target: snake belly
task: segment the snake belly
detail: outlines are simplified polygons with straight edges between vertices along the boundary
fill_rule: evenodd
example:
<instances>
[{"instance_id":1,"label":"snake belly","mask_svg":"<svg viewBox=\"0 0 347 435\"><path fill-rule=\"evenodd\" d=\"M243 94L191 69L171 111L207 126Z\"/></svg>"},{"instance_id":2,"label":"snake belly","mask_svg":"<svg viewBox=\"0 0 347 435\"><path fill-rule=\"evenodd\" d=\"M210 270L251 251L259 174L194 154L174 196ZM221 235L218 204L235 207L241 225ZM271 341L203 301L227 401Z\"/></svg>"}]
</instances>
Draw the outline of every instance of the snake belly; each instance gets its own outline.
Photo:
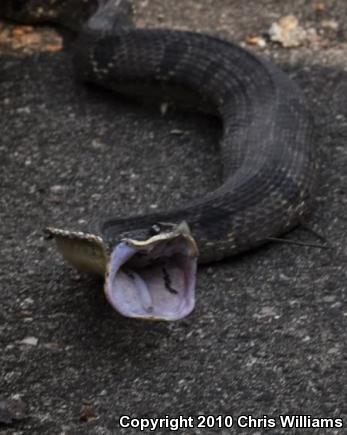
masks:
<instances>
[{"instance_id":1,"label":"snake belly","mask_svg":"<svg viewBox=\"0 0 347 435\"><path fill-rule=\"evenodd\" d=\"M220 145L224 179L221 186L208 194L172 211L124 218L100 216L89 234L49 228L48 233L57 240L58 247L66 259L80 269L94 270L105 275L106 296L114 308L126 316L155 319L176 320L189 314L194 307L196 262L212 262L251 249L289 230L301 221L310 208L316 181L317 165L315 135L312 119L305 102L303 93L289 77L274 65L225 40L202 34L166 29L139 29L132 24L130 3L126 0L97 1L80 2L80 7L89 18L86 24L80 29L73 54L76 73L81 80L124 93L148 95L154 89L164 94L173 88L211 107L223 122L223 135ZM28 0L26 12L19 14L8 0L0 8L1 15L28 21L34 16ZM65 21L66 11L57 13L55 20L70 27L79 27ZM69 5L76 5L76 0L72 0Z\"/></svg>"}]
</instances>

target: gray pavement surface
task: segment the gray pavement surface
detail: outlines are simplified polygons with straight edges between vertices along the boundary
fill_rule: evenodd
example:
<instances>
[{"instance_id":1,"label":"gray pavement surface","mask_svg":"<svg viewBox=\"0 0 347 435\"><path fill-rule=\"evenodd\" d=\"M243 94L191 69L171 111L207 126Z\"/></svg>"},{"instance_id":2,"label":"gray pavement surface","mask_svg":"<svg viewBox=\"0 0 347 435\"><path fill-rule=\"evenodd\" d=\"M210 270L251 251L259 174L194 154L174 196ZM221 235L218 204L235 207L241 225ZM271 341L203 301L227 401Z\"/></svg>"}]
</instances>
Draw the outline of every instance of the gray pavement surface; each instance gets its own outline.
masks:
<instances>
[{"instance_id":1,"label":"gray pavement surface","mask_svg":"<svg viewBox=\"0 0 347 435\"><path fill-rule=\"evenodd\" d=\"M320 231L334 247L329 250L275 243L239 257L199 269L197 289L197 307L191 316L177 323L150 323L123 318L112 310L104 298L101 280L77 273L63 262L52 243L43 240L42 230L48 223L71 229L85 228L89 219L112 210L120 216L175 206L215 187L219 183L220 165L217 143L221 132L219 123L206 115L169 110L164 117L157 107L147 107L94 88L90 89L75 81L68 51L48 52L16 50L1 45L0 82L0 243L0 395L5 398L17 395L28 405L28 419L0 428L3 434L132 434L137 430L119 428L119 417L124 414L139 417L215 415L250 415L254 417L305 414L317 417L343 418L347 426L346 350L347 330L346 262L347 122L347 5L344 0L324 1L325 10L315 11L316 2L300 0L285 1L192 0L138 1L137 21L142 25L158 25L207 31L241 43L249 36L262 34L272 23L288 13L296 15L301 22L320 31L321 43L289 49L268 42L264 48L251 45L249 49L274 60L296 80L306 94L316 121L322 166L316 208L308 224ZM235 424L232 429L210 429L196 428L177 431L184 434L235 433L263 434L264 426L242 429ZM287 238L310 242L318 242L310 233L297 228ZM311 433L345 433L345 429L311 429ZM268 433L302 433L298 428L287 432L278 425ZM321 27L322 20L336 20L338 28ZM169 433L166 428L154 433Z\"/></svg>"}]
</instances>

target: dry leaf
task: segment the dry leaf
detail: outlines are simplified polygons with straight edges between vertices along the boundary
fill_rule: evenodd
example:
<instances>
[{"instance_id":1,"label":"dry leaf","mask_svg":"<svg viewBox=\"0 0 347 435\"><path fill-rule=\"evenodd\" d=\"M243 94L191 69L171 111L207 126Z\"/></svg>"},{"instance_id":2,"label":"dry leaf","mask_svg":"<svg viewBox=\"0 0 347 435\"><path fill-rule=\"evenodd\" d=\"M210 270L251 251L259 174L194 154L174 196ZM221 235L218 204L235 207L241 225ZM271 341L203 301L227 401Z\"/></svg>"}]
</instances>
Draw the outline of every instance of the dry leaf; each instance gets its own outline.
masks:
<instances>
[{"instance_id":1,"label":"dry leaf","mask_svg":"<svg viewBox=\"0 0 347 435\"><path fill-rule=\"evenodd\" d=\"M247 44L252 45L256 45L260 47L264 47L266 46L266 42L264 38L257 36L248 36L245 41Z\"/></svg>"},{"instance_id":2,"label":"dry leaf","mask_svg":"<svg viewBox=\"0 0 347 435\"><path fill-rule=\"evenodd\" d=\"M82 407L80 414L80 420L84 422L87 422L96 420L98 418L94 409L92 405L90 404L84 404Z\"/></svg>"}]
</instances>

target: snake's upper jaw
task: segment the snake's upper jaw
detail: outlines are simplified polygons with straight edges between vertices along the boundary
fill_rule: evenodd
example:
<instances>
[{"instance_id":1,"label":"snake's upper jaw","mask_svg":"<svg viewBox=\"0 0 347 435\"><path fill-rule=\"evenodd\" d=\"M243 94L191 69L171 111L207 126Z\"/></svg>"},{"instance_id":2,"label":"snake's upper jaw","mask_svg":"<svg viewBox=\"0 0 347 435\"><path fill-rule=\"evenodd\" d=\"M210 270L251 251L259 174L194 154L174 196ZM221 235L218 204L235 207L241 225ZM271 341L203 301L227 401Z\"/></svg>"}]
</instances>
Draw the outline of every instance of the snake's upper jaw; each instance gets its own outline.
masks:
<instances>
[{"instance_id":1,"label":"snake's upper jaw","mask_svg":"<svg viewBox=\"0 0 347 435\"><path fill-rule=\"evenodd\" d=\"M194 240L185 224L181 224L170 231L156 235L144 241L126 239L117 245L112 252L105 283L105 289L106 297L114 308L122 314L128 317L156 320L178 320L188 315L193 310L195 303L195 285L198 250Z\"/></svg>"}]
</instances>

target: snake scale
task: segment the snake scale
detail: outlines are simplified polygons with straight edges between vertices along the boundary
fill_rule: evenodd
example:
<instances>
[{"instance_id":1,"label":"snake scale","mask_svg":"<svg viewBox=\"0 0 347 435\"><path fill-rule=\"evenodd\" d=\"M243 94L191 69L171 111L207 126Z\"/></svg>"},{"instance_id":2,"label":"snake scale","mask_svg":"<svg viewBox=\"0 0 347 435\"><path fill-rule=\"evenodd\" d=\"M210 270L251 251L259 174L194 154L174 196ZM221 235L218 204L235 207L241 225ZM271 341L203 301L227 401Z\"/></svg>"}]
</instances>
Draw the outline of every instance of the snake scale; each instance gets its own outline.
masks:
<instances>
[{"instance_id":1,"label":"snake scale","mask_svg":"<svg viewBox=\"0 0 347 435\"><path fill-rule=\"evenodd\" d=\"M73 57L79 79L122 93L150 95L154 90L161 97L178 94L212 108L223 122L223 137L220 144L224 173L224 182L219 188L185 206L172 211L125 218L100 218L89 233L67 231L49 227L47 231L55 240L64 257L79 269L95 271L105 275L105 287L106 297L114 308L125 316L149 319L177 320L189 314L194 308L196 263L214 261L239 253L267 242L269 238L282 234L298 224L309 209L316 181L317 165L314 127L302 93L289 77L274 65L227 41L203 34L165 29L139 29L133 25L131 7L128 0L67 0L62 1L8 0L1 2L0 14L4 17L23 22L54 22L78 31Z\"/></svg>"}]
</instances>

